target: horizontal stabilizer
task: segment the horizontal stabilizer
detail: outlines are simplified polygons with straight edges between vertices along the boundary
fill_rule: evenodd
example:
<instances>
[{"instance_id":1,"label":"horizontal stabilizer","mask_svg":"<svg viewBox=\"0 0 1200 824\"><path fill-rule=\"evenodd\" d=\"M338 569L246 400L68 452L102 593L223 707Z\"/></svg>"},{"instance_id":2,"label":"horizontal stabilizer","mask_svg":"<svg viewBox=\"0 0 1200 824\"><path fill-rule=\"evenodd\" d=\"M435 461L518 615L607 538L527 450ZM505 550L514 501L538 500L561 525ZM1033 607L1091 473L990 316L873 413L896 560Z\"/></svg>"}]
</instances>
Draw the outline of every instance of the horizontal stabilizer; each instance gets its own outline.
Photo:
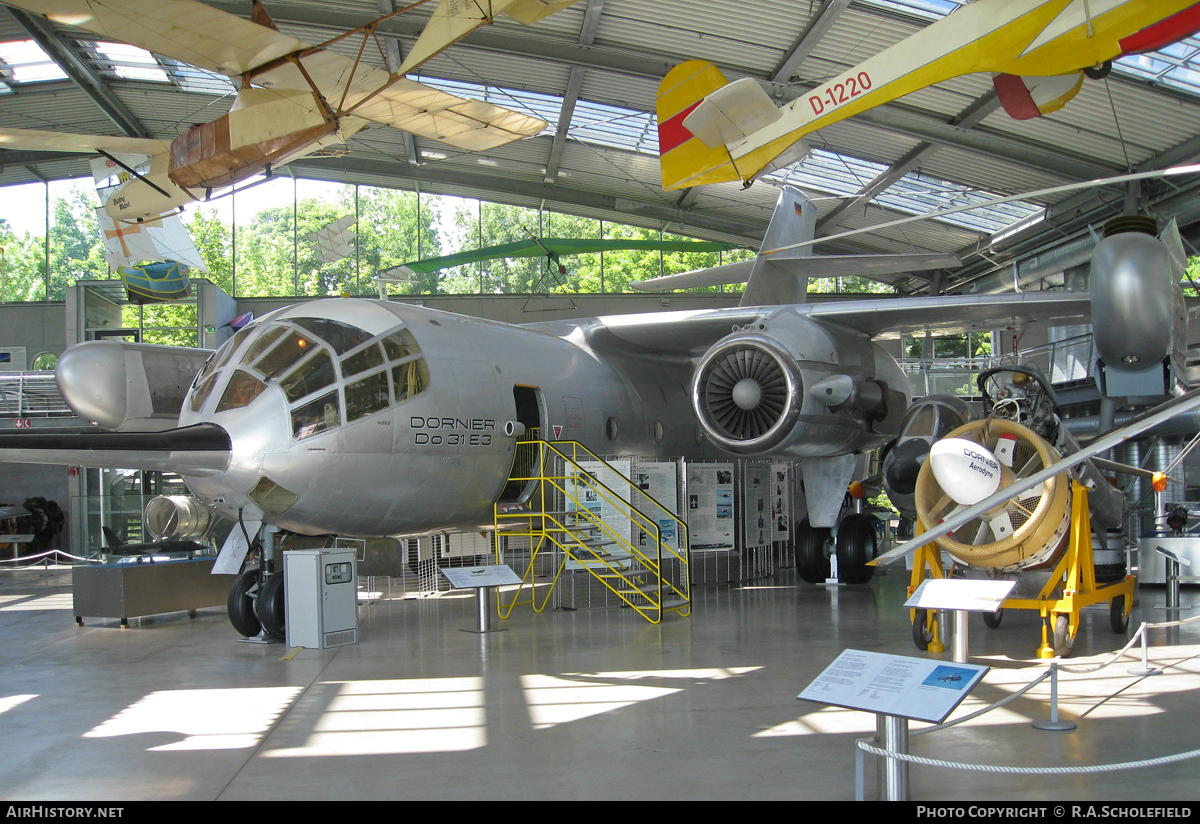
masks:
<instances>
[{"instance_id":1,"label":"horizontal stabilizer","mask_svg":"<svg viewBox=\"0 0 1200 824\"><path fill-rule=\"evenodd\" d=\"M780 118L782 114L756 80L746 77L717 89L706 96L683 120L683 126L710 148L718 148L738 140Z\"/></svg>"}]
</instances>

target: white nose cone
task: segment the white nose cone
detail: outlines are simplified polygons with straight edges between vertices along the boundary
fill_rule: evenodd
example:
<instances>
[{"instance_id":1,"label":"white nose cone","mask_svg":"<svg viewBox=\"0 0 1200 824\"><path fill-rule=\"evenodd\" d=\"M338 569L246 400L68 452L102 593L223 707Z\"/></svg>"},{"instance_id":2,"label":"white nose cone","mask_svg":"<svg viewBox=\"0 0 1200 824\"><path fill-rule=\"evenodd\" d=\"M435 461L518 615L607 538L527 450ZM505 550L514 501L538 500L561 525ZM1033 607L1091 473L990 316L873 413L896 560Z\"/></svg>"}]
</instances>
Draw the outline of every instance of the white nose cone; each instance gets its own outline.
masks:
<instances>
[{"instance_id":1,"label":"white nose cone","mask_svg":"<svg viewBox=\"0 0 1200 824\"><path fill-rule=\"evenodd\" d=\"M960 505L970 506L986 498L998 489L1001 481L1001 465L989 449L969 440L958 438L945 438L934 444L930 451L928 460L935 477L944 492Z\"/></svg>"},{"instance_id":2,"label":"white nose cone","mask_svg":"<svg viewBox=\"0 0 1200 824\"><path fill-rule=\"evenodd\" d=\"M761 399L762 389L758 382L751 378L744 378L735 385L732 391L732 398L737 406L745 410L751 410L758 406Z\"/></svg>"}]
</instances>

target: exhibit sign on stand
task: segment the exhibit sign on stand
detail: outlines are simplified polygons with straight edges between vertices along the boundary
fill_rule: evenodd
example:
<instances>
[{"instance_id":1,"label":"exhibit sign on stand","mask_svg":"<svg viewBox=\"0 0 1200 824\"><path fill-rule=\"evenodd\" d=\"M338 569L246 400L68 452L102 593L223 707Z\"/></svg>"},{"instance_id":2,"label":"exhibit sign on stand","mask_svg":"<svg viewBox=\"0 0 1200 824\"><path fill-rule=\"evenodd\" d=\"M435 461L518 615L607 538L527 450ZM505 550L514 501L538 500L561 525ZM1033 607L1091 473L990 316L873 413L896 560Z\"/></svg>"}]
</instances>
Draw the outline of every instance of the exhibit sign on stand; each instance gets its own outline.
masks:
<instances>
[{"instance_id":1,"label":"exhibit sign on stand","mask_svg":"<svg viewBox=\"0 0 1200 824\"><path fill-rule=\"evenodd\" d=\"M1013 580L971 579L938 579L931 578L923 580L904 605L911 609L940 610L953 612L954 618L953 637L953 661L964 662L969 659L968 625L967 619L970 612L993 614L1000 610L1005 599L1009 597L1017 582Z\"/></svg>"},{"instance_id":2,"label":"exhibit sign on stand","mask_svg":"<svg viewBox=\"0 0 1200 824\"><path fill-rule=\"evenodd\" d=\"M487 633L507 630L503 628L495 629L491 627L492 601L492 593L497 587L505 585L520 585L523 581L508 565L487 565L471 567L444 567L439 570L454 589L475 589L477 597L477 612L478 624L476 630L460 630L466 632Z\"/></svg>"},{"instance_id":3,"label":"exhibit sign on stand","mask_svg":"<svg viewBox=\"0 0 1200 824\"><path fill-rule=\"evenodd\" d=\"M730 463L691 463L687 465L688 527L692 551L731 550L735 548L734 513L734 465Z\"/></svg>"},{"instance_id":4,"label":"exhibit sign on stand","mask_svg":"<svg viewBox=\"0 0 1200 824\"><path fill-rule=\"evenodd\" d=\"M893 753L908 754L908 719L941 723L953 712L989 670L987 666L909 657L855 650L846 650L796 697L800 700L875 713L884 732L884 748ZM907 762L888 756L886 766L886 800L907 800ZM856 779L856 796L862 800L861 769Z\"/></svg>"}]
</instances>

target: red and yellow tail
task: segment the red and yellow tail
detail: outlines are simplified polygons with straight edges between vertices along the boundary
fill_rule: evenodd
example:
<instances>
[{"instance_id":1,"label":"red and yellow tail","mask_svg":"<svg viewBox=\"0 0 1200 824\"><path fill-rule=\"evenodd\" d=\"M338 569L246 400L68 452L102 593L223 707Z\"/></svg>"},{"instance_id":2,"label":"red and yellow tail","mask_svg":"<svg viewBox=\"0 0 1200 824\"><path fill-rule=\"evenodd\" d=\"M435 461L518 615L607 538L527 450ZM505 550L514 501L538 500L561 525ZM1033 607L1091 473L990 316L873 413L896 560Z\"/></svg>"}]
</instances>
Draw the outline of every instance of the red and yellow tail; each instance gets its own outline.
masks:
<instances>
[{"instance_id":1,"label":"red and yellow tail","mask_svg":"<svg viewBox=\"0 0 1200 824\"><path fill-rule=\"evenodd\" d=\"M728 83L716 65L706 61L692 60L681 64L670 71L660 84L656 100L658 124L659 150L663 189L670 190L704 184L737 180L739 176L725 147L710 148L697 138L683 125L683 121L705 96Z\"/></svg>"}]
</instances>

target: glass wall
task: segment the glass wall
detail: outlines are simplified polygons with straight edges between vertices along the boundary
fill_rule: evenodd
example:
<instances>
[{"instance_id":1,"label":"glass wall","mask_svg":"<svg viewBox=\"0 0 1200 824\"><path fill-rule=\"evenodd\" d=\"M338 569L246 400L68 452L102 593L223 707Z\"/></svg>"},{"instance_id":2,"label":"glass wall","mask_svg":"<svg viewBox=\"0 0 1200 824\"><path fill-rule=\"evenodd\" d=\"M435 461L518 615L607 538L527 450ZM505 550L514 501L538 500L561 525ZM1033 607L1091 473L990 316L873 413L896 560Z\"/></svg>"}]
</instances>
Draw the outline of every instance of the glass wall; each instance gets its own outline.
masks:
<instances>
[{"instance_id":1,"label":"glass wall","mask_svg":"<svg viewBox=\"0 0 1200 824\"><path fill-rule=\"evenodd\" d=\"M294 178L284 175L253 182L232 196L188 205L181 217L207 267L206 276L234 297L309 297L339 295L376 295L376 275L399 275L401 265L531 239L679 240L687 238L653 229L516 206L429 193ZM89 179L7 187L0 201L0 302L63 300L66 286L77 280L109 278L103 239L94 213L99 204ZM387 287L391 294L500 294L625 292L631 282L748 258L754 251L732 247L720 252L665 252L654 249L615 249L550 259L544 252L471 261L459 265L407 274ZM163 327L175 327L174 318L162 318Z\"/></svg>"}]
</instances>

